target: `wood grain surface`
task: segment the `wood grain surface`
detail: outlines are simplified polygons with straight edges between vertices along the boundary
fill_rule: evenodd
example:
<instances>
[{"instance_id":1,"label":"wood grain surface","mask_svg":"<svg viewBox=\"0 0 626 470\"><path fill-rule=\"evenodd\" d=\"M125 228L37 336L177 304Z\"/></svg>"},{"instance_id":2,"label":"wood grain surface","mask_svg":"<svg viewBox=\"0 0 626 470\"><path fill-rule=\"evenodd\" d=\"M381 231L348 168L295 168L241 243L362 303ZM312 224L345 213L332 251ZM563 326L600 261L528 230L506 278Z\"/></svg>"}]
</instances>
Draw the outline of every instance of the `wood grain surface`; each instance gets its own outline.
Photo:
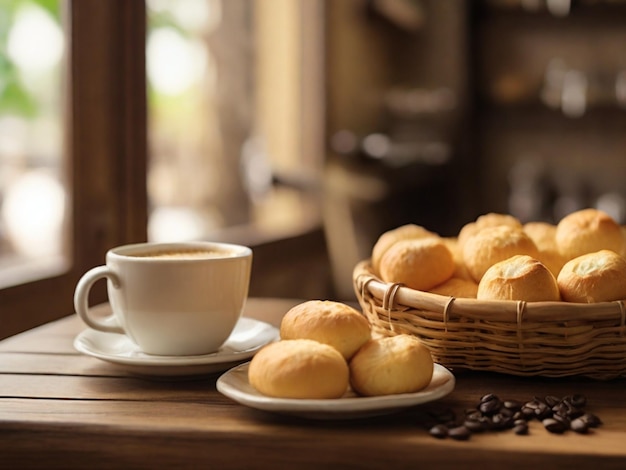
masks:
<instances>
[{"instance_id":1,"label":"wood grain surface","mask_svg":"<svg viewBox=\"0 0 626 470\"><path fill-rule=\"evenodd\" d=\"M215 384L219 374L198 377L192 380L157 380L134 376L108 363L77 353L72 346L73 339L85 327L76 316L70 316L0 342L0 468L320 468L477 468L528 468L536 464L544 468L626 468L626 383L622 380L602 382L583 379L520 378L503 375L455 371L456 389L442 400L386 416L340 421L319 421L268 413L239 405L218 392ZM431 415L442 410L462 414L488 392L505 399L529 400L536 396L585 394L588 400L587 409L600 417L605 424L582 436L570 431L560 435L548 433L538 421L531 421L528 436L517 436L510 430L473 434L468 441L434 438L427 432ZM278 325L283 314L299 301L294 299L250 299L244 314ZM104 315L109 306L99 306Z\"/></svg>"}]
</instances>

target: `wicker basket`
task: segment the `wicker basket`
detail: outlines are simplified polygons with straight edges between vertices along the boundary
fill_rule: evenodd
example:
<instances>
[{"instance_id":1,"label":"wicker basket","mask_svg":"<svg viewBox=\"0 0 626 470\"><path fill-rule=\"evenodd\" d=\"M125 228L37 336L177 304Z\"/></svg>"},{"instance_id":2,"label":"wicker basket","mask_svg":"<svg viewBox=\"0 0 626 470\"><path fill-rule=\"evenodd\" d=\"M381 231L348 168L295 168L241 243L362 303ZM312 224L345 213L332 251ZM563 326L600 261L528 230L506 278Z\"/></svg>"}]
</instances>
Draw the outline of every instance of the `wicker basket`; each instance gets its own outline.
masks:
<instances>
[{"instance_id":1,"label":"wicker basket","mask_svg":"<svg viewBox=\"0 0 626 470\"><path fill-rule=\"evenodd\" d=\"M385 283L375 276L368 261L362 261L354 268L353 281L357 298L375 333L387 336L404 333L416 335L429 347L435 361L450 368L497 372L520 376L542 376L549 377L582 376L603 380L626 376L626 308L623 301L588 304L557 302L488 301L450 297L414 290L398 284Z\"/></svg>"}]
</instances>

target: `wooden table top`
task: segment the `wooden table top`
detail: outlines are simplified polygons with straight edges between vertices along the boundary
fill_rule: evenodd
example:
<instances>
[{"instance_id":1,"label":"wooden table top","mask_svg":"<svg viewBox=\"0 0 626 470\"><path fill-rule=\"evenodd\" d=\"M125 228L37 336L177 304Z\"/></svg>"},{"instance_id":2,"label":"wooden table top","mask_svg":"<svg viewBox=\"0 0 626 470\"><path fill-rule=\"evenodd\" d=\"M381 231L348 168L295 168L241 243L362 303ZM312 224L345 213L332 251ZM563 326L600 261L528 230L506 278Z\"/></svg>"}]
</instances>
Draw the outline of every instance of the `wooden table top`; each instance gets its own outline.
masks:
<instances>
[{"instance_id":1,"label":"wooden table top","mask_svg":"<svg viewBox=\"0 0 626 470\"><path fill-rule=\"evenodd\" d=\"M215 390L219 373L190 380L156 380L137 377L106 362L76 352L72 344L75 336L86 327L73 315L0 342L0 468L112 468L198 468L202 465L220 468L318 467L325 465L335 468L447 468L452 466L526 468L536 464L546 468L626 468L626 382L622 380L602 382L576 378L561 379L521 378L500 375L455 371L456 387L450 395L438 401L388 415L351 420L311 420L261 411L238 404ZM437 439L428 433L428 419L435 412L450 410L461 415L490 392L504 399L527 401L536 396L584 394L588 401L586 410L602 418L603 424L584 435L569 431L563 434L550 434L539 421L530 421L529 435L521 436L507 430L473 434L469 440ZM299 301L286 299L250 299L243 314L278 325L283 314Z\"/></svg>"}]
</instances>

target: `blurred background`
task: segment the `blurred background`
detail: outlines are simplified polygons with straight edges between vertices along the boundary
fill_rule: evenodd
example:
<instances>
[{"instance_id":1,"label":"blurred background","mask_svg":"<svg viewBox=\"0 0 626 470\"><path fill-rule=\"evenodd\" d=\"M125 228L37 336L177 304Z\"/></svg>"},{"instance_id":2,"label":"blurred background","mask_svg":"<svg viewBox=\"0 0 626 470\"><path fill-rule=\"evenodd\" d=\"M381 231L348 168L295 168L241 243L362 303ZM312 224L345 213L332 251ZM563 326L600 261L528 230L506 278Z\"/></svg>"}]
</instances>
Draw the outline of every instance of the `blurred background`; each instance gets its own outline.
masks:
<instances>
[{"instance_id":1,"label":"blurred background","mask_svg":"<svg viewBox=\"0 0 626 470\"><path fill-rule=\"evenodd\" d=\"M593 206L607 211L623 224L626 220L626 0L147 0L144 56L147 116L146 206L145 239L156 241L215 239L245 243L256 248L251 295L311 298L353 298L351 268L367 256L381 232L405 223L415 223L446 236L455 235L463 224L488 211L512 213L523 221L540 220L555 222L572 210ZM72 164L65 155L69 50L67 13L73 3L60 0L3 0L0 4L0 288L20 285L65 271L72 262L73 211Z\"/></svg>"}]
</instances>

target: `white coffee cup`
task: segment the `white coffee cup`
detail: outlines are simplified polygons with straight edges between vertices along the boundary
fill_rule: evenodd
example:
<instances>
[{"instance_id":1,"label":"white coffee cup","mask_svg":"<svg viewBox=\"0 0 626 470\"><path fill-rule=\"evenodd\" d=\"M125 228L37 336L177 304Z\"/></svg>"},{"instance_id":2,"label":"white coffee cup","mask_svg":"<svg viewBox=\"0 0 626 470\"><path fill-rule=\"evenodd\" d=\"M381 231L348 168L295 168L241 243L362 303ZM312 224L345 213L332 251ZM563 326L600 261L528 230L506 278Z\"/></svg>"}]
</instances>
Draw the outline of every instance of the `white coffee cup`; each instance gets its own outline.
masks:
<instances>
[{"instance_id":1,"label":"white coffee cup","mask_svg":"<svg viewBox=\"0 0 626 470\"><path fill-rule=\"evenodd\" d=\"M245 246L210 242L182 242L178 243L145 243L121 246L109 250L106 255L106 265L95 267L85 273L76 285L74 304L77 314L91 328L106 332L126 334L147 354L180 356L208 354L216 351L229 337L241 316L248 293L253 250ZM90 312L88 298L91 287L99 280L107 278L107 290L113 316L99 319Z\"/></svg>"}]
</instances>

